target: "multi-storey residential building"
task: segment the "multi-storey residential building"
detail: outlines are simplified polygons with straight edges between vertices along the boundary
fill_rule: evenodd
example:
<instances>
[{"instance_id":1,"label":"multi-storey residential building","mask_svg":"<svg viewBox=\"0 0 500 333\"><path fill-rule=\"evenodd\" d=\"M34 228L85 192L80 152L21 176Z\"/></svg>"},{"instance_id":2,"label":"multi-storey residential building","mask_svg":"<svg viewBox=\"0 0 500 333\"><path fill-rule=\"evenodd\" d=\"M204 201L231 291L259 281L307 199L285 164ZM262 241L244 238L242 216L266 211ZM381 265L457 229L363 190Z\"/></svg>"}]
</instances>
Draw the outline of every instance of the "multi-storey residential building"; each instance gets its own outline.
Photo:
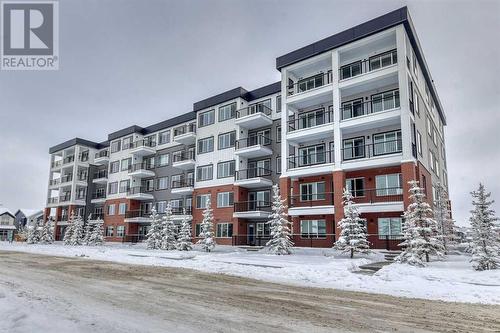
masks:
<instances>
[{"instance_id":1,"label":"multi-storey residential building","mask_svg":"<svg viewBox=\"0 0 500 333\"><path fill-rule=\"evenodd\" d=\"M107 240L135 241L143 238L147 230L151 208L155 205L161 214L168 200L172 203L176 217L181 218L185 214L192 218L194 239L198 236L203 209L209 197L214 211L217 242L221 244L260 245L269 237L268 217L271 207L271 186L279 182L283 198L287 200L289 217L293 225L294 243L299 246L332 246L339 233L336 223L343 217L342 194L344 187L351 191L367 225L373 247L390 247L399 242L403 211L408 205L408 180L419 180L431 203L435 185L439 182L448 187L444 137L445 116L408 12L405 7L277 58L276 67L281 73L282 80L250 92L240 87L195 103L192 112L145 128L134 126L109 134L107 142L97 143L75 139L51 148L51 167L46 215L56 216L58 238L63 232L69 211L76 210L82 215L104 216Z\"/></svg>"}]
</instances>

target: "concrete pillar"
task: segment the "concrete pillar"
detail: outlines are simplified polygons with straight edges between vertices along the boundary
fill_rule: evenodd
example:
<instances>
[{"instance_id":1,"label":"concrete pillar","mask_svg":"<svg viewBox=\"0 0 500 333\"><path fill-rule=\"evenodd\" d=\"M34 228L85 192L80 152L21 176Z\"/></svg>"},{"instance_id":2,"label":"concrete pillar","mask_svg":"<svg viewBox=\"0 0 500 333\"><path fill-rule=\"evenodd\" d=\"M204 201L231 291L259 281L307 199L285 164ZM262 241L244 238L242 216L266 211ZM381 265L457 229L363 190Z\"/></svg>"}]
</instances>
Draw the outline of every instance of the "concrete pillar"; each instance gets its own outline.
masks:
<instances>
[{"instance_id":1,"label":"concrete pillar","mask_svg":"<svg viewBox=\"0 0 500 333\"><path fill-rule=\"evenodd\" d=\"M335 222L335 227L337 224L344 216L342 194L343 196L343 190L345 186L345 179L346 179L344 171L340 170L333 171L333 184L334 198L335 216L334 214ZM336 226L335 228L336 240L340 235L340 231Z\"/></svg>"}]
</instances>

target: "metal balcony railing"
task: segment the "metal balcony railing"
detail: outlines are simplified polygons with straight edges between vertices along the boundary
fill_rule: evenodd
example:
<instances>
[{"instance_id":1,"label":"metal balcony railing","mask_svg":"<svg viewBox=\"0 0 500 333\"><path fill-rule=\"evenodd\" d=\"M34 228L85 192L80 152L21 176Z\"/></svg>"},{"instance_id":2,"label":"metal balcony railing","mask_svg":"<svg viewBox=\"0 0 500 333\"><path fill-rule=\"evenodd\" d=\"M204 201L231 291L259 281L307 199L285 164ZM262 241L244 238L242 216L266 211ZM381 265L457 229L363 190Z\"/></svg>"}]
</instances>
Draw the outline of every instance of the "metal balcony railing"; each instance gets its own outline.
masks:
<instances>
[{"instance_id":1,"label":"metal balcony railing","mask_svg":"<svg viewBox=\"0 0 500 333\"><path fill-rule=\"evenodd\" d=\"M395 49L390 51L384 52L373 56L368 59L363 60L359 60L346 65L340 67L339 72L339 80L343 80L376 70L392 65L397 63L397 52Z\"/></svg>"},{"instance_id":2,"label":"metal balcony railing","mask_svg":"<svg viewBox=\"0 0 500 333\"><path fill-rule=\"evenodd\" d=\"M362 99L348 102L344 102L340 110L341 111L342 119L343 120L354 118L378 112L383 111L394 109L400 107L399 91L394 91L392 96L377 98L371 99L373 100L363 102Z\"/></svg>"},{"instance_id":3,"label":"metal balcony railing","mask_svg":"<svg viewBox=\"0 0 500 333\"><path fill-rule=\"evenodd\" d=\"M402 140L390 140L392 141L387 141L370 144L353 146L353 147L341 148L343 161L353 160L357 159L374 157L398 153L402 153Z\"/></svg>"},{"instance_id":4,"label":"metal balcony railing","mask_svg":"<svg viewBox=\"0 0 500 333\"><path fill-rule=\"evenodd\" d=\"M95 154L95 159L106 157L109 157L109 150L104 150L100 151L96 153Z\"/></svg>"},{"instance_id":5,"label":"metal balcony railing","mask_svg":"<svg viewBox=\"0 0 500 333\"><path fill-rule=\"evenodd\" d=\"M173 162L180 162L190 160L195 160L195 152L193 151L183 151L181 152L177 152L173 153Z\"/></svg>"},{"instance_id":6,"label":"metal balcony railing","mask_svg":"<svg viewBox=\"0 0 500 333\"><path fill-rule=\"evenodd\" d=\"M155 168L155 166L150 163L141 162L143 163L138 163L130 165L128 169L129 174L130 173L135 172L141 170L151 170Z\"/></svg>"},{"instance_id":7,"label":"metal balcony railing","mask_svg":"<svg viewBox=\"0 0 500 333\"><path fill-rule=\"evenodd\" d=\"M70 193L66 193L68 194L63 194L63 195L59 197L59 202L67 202L71 200L71 197Z\"/></svg>"},{"instance_id":8,"label":"metal balcony railing","mask_svg":"<svg viewBox=\"0 0 500 333\"><path fill-rule=\"evenodd\" d=\"M403 201L403 189L400 187L391 187L389 188L367 189L358 189L351 192L354 197L353 200L354 203L369 203L392 202L398 202Z\"/></svg>"},{"instance_id":9,"label":"metal balcony railing","mask_svg":"<svg viewBox=\"0 0 500 333\"><path fill-rule=\"evenodd\" d=\"M258 168L254 168L246 169L235 171L235 180L244 180L256 178L260 177L263 178L271 179L272 171L268 169L259 167Z\"/></svg>"},{"instance_id":10,"label":"metal balcony railing","mask_svg":"<svg viewBox=\"0 0 500 333\"><path fill-rule=\"evenodd\" d=\"M191 124L187 124L182 126L176 127L173 132L174 139L177 136L190 133L196 133L196 124L192 123Z\"/></svg>"},{"instance_id":11,"label":"metal balcony railing","mask_svg":"<svg viewBox=\"0 0 500 333\"><path fill-rule=\"evenodd\" d=\"M79 160L82 162L87 162L89 159L89 151L87 151L89 150L85 151L79 154Z\"/></svg>"},{"instance_id":12,"label":"metal balcony railing","mask_svg":"<svg viewBox=\"0 0 500 333\"><path fill-rule=\"evenodd\" d=\"M334 205L334 196L333 192L324 192L320 193L306 193L298 195L294 195L289 197L289 208L300 207L326 206Z\"/></svg>"},{"instance_id":13,"label":"metal balcony railing","mask_svg":"<svg viewBox=\"0 0 500 333\"><path fill-rule=\"evenodd\" d=\"M48 204L55 204L59 202L59 198L57 197L50 197L52 198L48 198Z\"/></svg>"},{"instance_id":14,"label":"metal balcony railing","mask_svg":"<svg viewBox=\"0 0 500 333\"><path fill-rule=\"evenodd\" d=\"M299 113L292 119L288 120L288 131L291 132L297 130L309 128L333 122L334 118L333 114L333 110L326 111L325 108L320 108L313 110Z\"/></svg>"},{"instance_id":15,"label":"metal balcony railing","mask_svg":"<svg viewBox=\"0 0 500 333\"><path fill-rule=\"evenodd\" d=\"M327 73L321 73L302 79L301 79L287 87L287 95L290 96L302 93L313 89L318 88L331 83L332 81L332 71L329 69Z\"/></svg>"},{"instance_id":16,"label":"metal balcony railing","mask_svg":"<svg viewBox=\"0 0 500 333\"><path fill-rule=\"evenodd\" d=\"M236 117L237 119L243 117L254 114L258 114L260 113L264 114L268 116L272 114L272 109L262 104L256 104L240 109L236 111Z\"/></svg>"},{"instance_id":17,"label":"metal balcony railing","mask_svg":"<svg viewBox=\"0 0 500 333\"><path fill-rule=\"evenodd\" d=\"M75 158L75 156L73 155L72 155L65 157L63 160L63 164L67 164L73 162L74 162Z\"/></svg>"},{"instance_id":18,"label":"metal balcony railing","mask_svg":"<svg viewBox=\"0 0 500 333\"><path fill-rule=\"evenodd\" d=\"M73 179L73 174L69 174L62 176L60 179L60 183L62 183L71 182Z\"/></svg>"},{"instance_id":19,"label":"metal balcony railing","mask_svg":"<svg viewBox=\"0 0 500 333\"><path fill-rule=\"evenodd\" d=\"M96 179L107 178L108 176L108 171L104 169L105 170L100 170L94 173L93 178Z\"/></svg>"},{"instance_id":20,"label":"metal balcony railing","mask_svg":"<svg viewBox=\"0 0 500 333\"><path fill-rule=\"evenodd\" d=\"M94 192L92 195L92 199L101 199L106 198L106 192L103 188L102 190Z\"/></svg>"},{"instance_id":21,"label":"metal balcony railing","mask_svg":"<svg viewBox=\"0 0 500 333\"><path fill-rule=\"evenodd\" d=\"M146 193L152 192L155 189L151 187L151 188L143 186L134 186L136 187L132 187L127 190L127 195L141 194Z\"/></svg>"},{"instance_id":22,"label":"metal balcony railing","mask_svg":"<svg viewBox=\"0 0 500 333\"><path fill-rule=\"evenodd\" d=\"M270 138L266 137L263 135L254 135L247 138L236 140L235 144L235 148L236 150L250 147L260 145L269 145L273 142Z\"/></svg>"},{"instance_id":23,"label":"metal balcony railing","mask_svg":"<svg viewBox=\"0 0 500 333\"><path fill-rule=\"evenodd\" d=\"M172 189L182 188L187 187L193 187L194 185L194 179L182 179L180 180L176 180L172 181Z\"/></svg>"},{"instance_id":24,"label":"metal balcony railing","mask_svg":"<svg viewBox=\"0 0 500 333\"><path fill-rule=\"evenodd\" d=\"M291 169L301 167L311 166L330 163L334 162L334 150L329 151L325 151L316 153L308 154L300 154L300 152L298 156L293 155L288 158L288 169Z\"/></svg>"},{"instance_id":25,"label":"metal balcony railing","mask_svg":"<svg viewBox=\"0 0 500 333\"><path fill-rule=\"evenodd\" d=\"M53 163L51 164L52 168L59 167L62 165L62 160L58 160L58 161L51 162Z\"/></svg>"},{"instance_id":26,"label":"metal balcony railing","mask_svg":"<svg viewBox=\"0 0 500 333\"><path fill-rule=\"evenodd\" d=\"M49 181L49 185L57 185L61 183L61 178L55 178L57 179L53 179Z\"/></svg>"},{"instance_id":27,"label":"metal balcony railing","mask_svg":"<svg viewBox=\"0 0 500 333\"><path fill-rule=\"evenodd\" d=\"M257 211L270 212L271 210L271 203L272 202L268 201L254 200L256 201L251 201L235 202L234 205L234 212L250 212Z\"/></svg>"},{"instance_id":28,"label":"metal balcony railing","mask_svg":"<svg viewBox=\"0 0 500 333\"><path fill-rule=\"evenodd\" d=\"M142 139L144 140L139 140L131 143L129 147L131 149L143 147L147 147L151 148L156 146L156 142L154 141L146 140Z\"/></svg>"}]
</instances>

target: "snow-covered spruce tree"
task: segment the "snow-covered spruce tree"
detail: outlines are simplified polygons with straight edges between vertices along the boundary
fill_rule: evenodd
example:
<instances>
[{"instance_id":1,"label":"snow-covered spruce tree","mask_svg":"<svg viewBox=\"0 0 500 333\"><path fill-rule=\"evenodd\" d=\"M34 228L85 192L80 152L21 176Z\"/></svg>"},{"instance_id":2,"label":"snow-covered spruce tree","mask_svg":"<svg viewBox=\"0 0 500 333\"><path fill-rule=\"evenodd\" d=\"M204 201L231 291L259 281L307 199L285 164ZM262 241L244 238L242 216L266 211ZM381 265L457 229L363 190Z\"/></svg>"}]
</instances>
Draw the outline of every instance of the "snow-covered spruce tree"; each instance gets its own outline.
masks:
<instances>
[{"instance_id":1,"label":"snow-covered spruce tree","mask_svg":"<svg viewBox=\"0 0 500 333\"><path fill-rule=\"evenodd\" d=\"M184 208L183 214L183 218L181 222L181 228L179 233L177 245L177 249L180 251L188 251L192 250L191 229L191 222L188 218L186 214L186 210Z\"/></svg>"},{"instance_id":2,"label":"snow-covered spruce tree","mask_svg":"<svg viewBox=\"0 0 500 333\"><path fill-rule=\"evenodd\" d=\"M30 224L32 225L28 225L27 238L27 244L36 244L40 242L40 232L38 224L36 221L34 221Z\"/></svg>"},{"instance_id":3,"label":"snow-covered spruce tree","mask_svg":"<svg viewBox=\"0 0 500 333\"><path fill-rule=\"evenodd\" d=\"M266 223L270 224L270 229L271 239L267 242L266 246L269 250L269 252L278 255L288 255L292 253L292 249L294 245L290 238L291 234L290 227L291 223L289 222L285 211L287 207L284 203L287 201L281 198L278 185L274 183L273 188L273 195L272 212L269 216L270 220Z\"/></svg>"},{"instance_id":4,"label":"snow-covered spruce tree","mask_svg":"<svg viewBox=\"0 0 500 333\"><path fill-rule=\"evenodd\" d=\"M162 244L162 218L158 215L155 207L153 207L151 211L151 216L150 216L152 221L146 237L147 238L146 243L147 249L160 249Z\"/></svg>"},{"instance_id":5,"label":"snow-covered spruce tree","mask_svg":"<svg viewBox=\"0 0 500 333\"><path fill-rule=\"evenodd\" d=\"M81 245L83 244L84 232L84 223L83 218L79 215L74 219L73 226L73 230L71 238L70 245L77 246Z\"/></svg>"},{"instance_id":6,"label":"snow-covered spruce tree","mask_svg":"<svg viewBox=\"0 0 500 333\"><path fill-rule=\"evenodd\" d=\"M410 199L412 202L408 207L404 214L403 236L404 240L399 246L403 247L403 252L394 259L398 262L411 264L410 265L425 267L425 262L429 262L431 255L442 256L443 247L441 241L436 237L437 233L437 222L432 218L433 212L429 204L425 200L425 195L422 188L419 187L417 181L410 181Z\"/></svg>"},{"instance_id":7,"label":"snow-covered spruce tree","mask_svg":"<svg viewBox=\"0 0 500 333\"><path fill-rule=\"evenodd\" d=\"M42 226L40 239L40 243L45 244L52 244L54 240L54 233L53 222L51 218L49 218L46 223Z\"/></svg>"},{"instance_id":8,"label":"snow-covered spruce tree","mask_svg":"<svg viewBox=\"0 0 500 333\"><path fill-rule=\"evenodd\" d=\"M354 253L369 253L369 243L367 239L366 229L365 227L366 219L360 218L360 214L358 210L353 204L353 195L346 189L344 189L343 197L344 213L344 218L338 222L338 227L341 231L338 241L335 243L334 248L345 253L350 253L350 258L354 258Z\"/></svg>"},{"instance_id":9,"label":"snow-covered spruce tree","mask_svg":"<svg viewBox=\"0 0 500 333\"><path fill-rule=\"evenodd\" d=\"M491 193L486 193L485 189L483 184L479 184L478 190L471 192L473 199L472 203L474 208L471 212L470 222L472 229L472 243L471 241L473 269L482 271L500 268L500 241L498 232L495 228L495 224L499 219L495 216L495 212L491 207L495 200L490 200Z\"/></svg>"},{"instance_id":10,"label":"snow-covered spruce tree","mask_svg":"<svg viewBox=\"0 0 500 333\"><path fill-rule=\"evenodd\" d=\"M443 246L445 255L448 251L448 246L452 244L455 240L454 232L455 230L454 221L451 217L451 213L448 202L449 201L446 189L444 187L440 182L436 186L436 197L434 203L434 218L436 221L438 234Z\"/></svg>"},{"instance_id":11,"label":"snow-covered spruce tree","mask_svg":"<svg viewBox=\"0 0 500 333\"><path fill-rule=\"evenodd\" d=\"M71 245L74 229L75 216L73 211L72 211L67 225L65 229L63 240L64 245Z\"/></svg>"},{"instance_id":12,"label":"snow-covered spruce tree","mask_svg":"<svg viewBox=\"0 0 500 333\"><path fill-rule=\"evenodd\" d=\"M84 231L84 233L82 241L83 245L93 245L90 243L90 239L93 228L93 224L91 222L91 215L90 213L85 224Z\"/></svg>"},{"instance_id":13,"label":"snow-covered spruce tree","mask_svg":"<svg viewBox=\"0 0 500 333\"><path fill-rule=\"evenodd\" d=\"M177 243L176 235L177 233L177 229L174 223L172 216L172 207L170 201L169 201L165 210L165 215L163 216L162 229L162 238L161 249L166 250L175 250Z\"/></svg>"},{"instance_id":14,"label":"snow-covered spruce tree","mask_svg":"<svg viewBox=\"0 0 500 333\"><path fill-rule=\"evenodd\" d=\"M90 234L89 241L88 245L93 245L91 246L99 245L103 245L104 241L104 221L101 219L99 219L94 221L92 229Z\"/></svg>"},{"instance_id":15,"label":"snow-covered spruce tree","mask_svg":"<svg viewBox=\"0 0 500 333\"><path fill-rule=\"evenodd\" d=\"M211 208L211 201L209 196L206 202L206 207L203 213L203 219L201 223L201 229L199 237L202 238L196 243L201 245L203 250L210 252L214 248L216 244L214 239L213 224L213 211Z\"/></svg>"}]
</instances>

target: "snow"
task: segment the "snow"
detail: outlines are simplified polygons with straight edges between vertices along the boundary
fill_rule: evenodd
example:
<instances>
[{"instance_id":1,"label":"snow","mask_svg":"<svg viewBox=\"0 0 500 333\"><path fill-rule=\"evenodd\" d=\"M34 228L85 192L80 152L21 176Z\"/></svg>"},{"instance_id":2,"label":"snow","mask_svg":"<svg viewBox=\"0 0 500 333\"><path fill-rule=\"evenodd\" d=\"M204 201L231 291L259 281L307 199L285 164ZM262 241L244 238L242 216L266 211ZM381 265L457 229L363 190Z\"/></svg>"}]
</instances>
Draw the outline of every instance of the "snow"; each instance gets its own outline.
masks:
<instances>
[{"instance_id":1,"label":"snow","mask_svg":"<svg viewBox=\"0 0 500 333\"><path fill-rule=\"evenodd\" d=\"M0 250L24 252L118 262L122 263L195 269L206 272L226 274L257 279L265 281L302 286L328 288L375 293L414 298L473 303L500 304L500 270L483 271L479 272L472 269L469 255L448 255L444 260L431 262L424 268L397 263L386 266L372 276L355 273L361 265L383 260L383 255L379 252L359 256L354 260L336 250L315 248L295 248L292 256L277 256L267 253L265 249L254 253L235 247L220 245L210 253L203 252L201 246L194 246L194 250L189 252L179 251L147 250L144 244L107 244L103 246L63 246L61 241L50 245L30 245L23 243L0 242Z\"/></svg>"}]
</instances>

